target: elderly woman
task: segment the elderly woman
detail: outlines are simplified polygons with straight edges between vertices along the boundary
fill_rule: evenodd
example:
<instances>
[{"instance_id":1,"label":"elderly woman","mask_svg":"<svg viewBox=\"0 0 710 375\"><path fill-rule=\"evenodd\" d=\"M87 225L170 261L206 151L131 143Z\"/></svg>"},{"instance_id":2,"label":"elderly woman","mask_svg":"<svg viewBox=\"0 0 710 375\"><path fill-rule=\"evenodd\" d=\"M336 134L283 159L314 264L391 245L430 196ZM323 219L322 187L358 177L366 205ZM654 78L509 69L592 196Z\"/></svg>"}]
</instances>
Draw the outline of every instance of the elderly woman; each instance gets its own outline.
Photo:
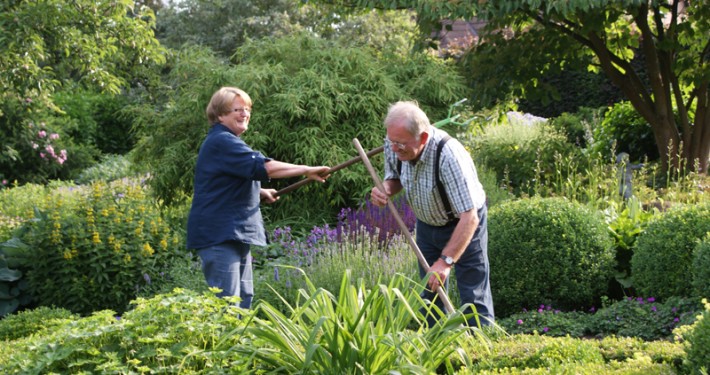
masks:
<instances>
[{"instance_id":1,"label":"elderly woman","mask_svg":"<svg viewBox=\"0 0 710 375\"><path fill-rule=\"evenodd\" d=\"M202 261L202 269L209 286L221 289L220 296L240 296L240 307L250 308L253 296L253 284L250 245L266 246L265 230L260 209L260 202L272 203L277 200L276 190L261 188L261 182L268 181L272 178L285 178L303 175L315 181L324 182L329 170L326 166L311 166L291 164L271 159L251 149L240 137L248 129L253 101L245 91L233 87L223 87L214 93L206 109L207 117L211 127L200 149L195 170L193 199L187 226L187 247L196 250Z\"/></svg>"}]
</instances>

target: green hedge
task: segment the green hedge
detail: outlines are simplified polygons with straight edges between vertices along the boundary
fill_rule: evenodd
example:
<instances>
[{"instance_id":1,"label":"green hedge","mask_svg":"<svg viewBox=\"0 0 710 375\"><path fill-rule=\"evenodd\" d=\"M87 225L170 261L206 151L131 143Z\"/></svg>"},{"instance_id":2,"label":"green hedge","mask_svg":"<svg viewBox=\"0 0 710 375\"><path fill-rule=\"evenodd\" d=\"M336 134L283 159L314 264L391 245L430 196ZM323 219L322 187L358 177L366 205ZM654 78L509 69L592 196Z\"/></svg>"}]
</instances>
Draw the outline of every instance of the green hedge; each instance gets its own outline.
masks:
<instances>
[{"instance_id":1,"label":"green hedge","mask_svg":"<svg viewBox=\"0 0 710 375\"><path fill-rule=\"evenodd\" d=\"M489 253L491 269L491 286L497 315L503 317L532 306L543 304L566 310L572 310L591 306L606 291L608 281L611 277L614 259L613 244L601 216L579 204L558 198L533 198L505 202L491 209L489 220Z\"/></svg>"},{"instance_id":2,"label":"green hedge","mask_svg":"<svg viewBox=\"0 0 710 375\"><path fill-rule=\"evenodd\" d=\"M710 230L710 203L704 204L679 206L659 216L651 222L637 240L631 262L632 277L634 285L640 295L646 297L654 297L658 299L665 299L673 296L684 297L694 297L692 274L693 252L699 240L705 237Z\"/></svg>"}]
</instances>

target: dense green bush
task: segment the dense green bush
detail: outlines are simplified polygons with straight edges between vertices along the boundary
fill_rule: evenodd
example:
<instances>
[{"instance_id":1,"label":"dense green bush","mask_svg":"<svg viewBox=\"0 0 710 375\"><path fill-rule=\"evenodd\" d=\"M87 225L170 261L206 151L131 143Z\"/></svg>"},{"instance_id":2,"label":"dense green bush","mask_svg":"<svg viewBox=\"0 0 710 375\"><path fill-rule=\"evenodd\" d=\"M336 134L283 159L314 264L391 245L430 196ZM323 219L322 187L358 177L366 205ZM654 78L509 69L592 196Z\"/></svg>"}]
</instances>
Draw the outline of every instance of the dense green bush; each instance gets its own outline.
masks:
<instances>
[{"instance_id":1,"label":"dense green bush","mask_svg":"<svg viewBox=\"0 0 710 375\"><path fill-rule=\"evenodd\" d=\"M671 337L674 329L680 326L692 324L695 320L696 313L702 308L697 299L671 298L662 303L652 297L644 298L639 297L635 298L628 297L618 301L614 302L600 309L591 317L588 323L589 333L598 336L615 336L634 337L648 341L664 339Z\"/></svg>"},{"instance_id":2,"label":"dense green bush","mask_svg":"<svg viewBox=\"0 0 710 375\"><path fill-rule=\"evenodd\" d=\"M135 174L132 170L132 165L129 159L122 155L107 154L102 157L99 163L82 171L75 180L77 184L88 184L92 182L100 181L109 182L121 178L128 177Z\"/></svg>"},{"instance_id":3,"label":"dense green bush","mask_svg":"<svg viewBox=\"0 0 710 375\"><path fill-rule=\"evenodd\" d=\"M692 272L693 285L697 295L707 298L710 298L710 232L702 241L700 241L694 250Z\"/></svg>"},{"instance_id":4,"label":"dense green bush","mask_svg":"<svg viewBox=\"0 0 710 375\"><path fill-rule=\"evenodd\" d=\"M574 144L585 149L592 140L593 129L597 127L603 115L603 108L598 109L586 107L581 107L577 112L573 113L565 112L556 117L549 119L550 126L565 135L569 143Z\"/></svg>"},{"instance_id":5,"label":"dense green bush","mask_svg":"<svg viewBox=\"0 0 710 375\"><path fill-rule=\"evenodd\" d=\"M605 157L608 161L615 155L611 155L612 150L617 153L622 152L628 153L631 162L643 161L646 157L650 160L657 160L659 155L654 136L650 126L633 107L630 102L621 102L615 104L605 112L604 119L593 131L594 143L591 148Z\"/></svg>"},{"instance_id":6,"label":"dense green bush","mask_svg":"<svg viewBox=\"0 0 710 375\"><path fill-rule=\"evenodd\" d=\"M684 297L694 297L692 274L693 251L699 240L705 237L710 228L710 202L697 205L684 205L673 208L662 215L657 215L656 219L649 223L645 231L638 237L631 261L632 279L639 295L655 297L662 300L673 296Z\"/></svg>"},{"instance_id":7,"label":"dense green bush","mask_svg":"<svg viewBox=\"0 0 710 375\"><path fill-rule=\"evenodd\" d=\"M685 349L687 353L687 368L690 373L697 374L710 371L710 304L707 299L702 299L705 309L702 314L698 316L698 319L694 325L688 327L684 327L679 330L680 335L685 340Z\"/></svg>"},{"instance_id":8,"label":"dense green bush","mask_svg":"<svg viewBox=\"0 0 710 375\"><path fill-rule=\"evenodd\" d=\"M47 329L52 329L66 323L79 318L79 316L65 309L59 308L42 307L24 311L4 317L0 322L0 341L10 341L36 334Z\"/></svg>"},{"instance_id":9,"label":"dense green bush","mask_svg":"<svg viewBox=\"0 0 710 375\"><path fill-rule=\"evenodd\" d=\"M602 218L596 213L579 204L559 198L533 198L505 202L491 209L489 219L489 254L491 269L491 283L497 316L503 317L530 307L542 304L555 306L561 309L570 310L590 307L606 291L607 283L611 277L614 258L613 244Z\"/></svg>"},{"instance_id":10,"label":"dense green bush","mask_svg":"<svg viewBox=\"0 0 710 375\"><path fill-rule=\"evenodd\" d=\"M26 223L28 231L21 238L28 246L28 263L24 265L31 290L40 305L63 307L77 313L85 314L102 309L110 309L120 312L124 311L137 292L159 274L172 254L183 246L182 239L165 224L154 202L147 194L147 190L135 180L118 180L110 185L98 182L83 188L62 188L44 202L38 202L40 209L34 219ZM65 194L81 200L68 204Z\"/></svg>"},{"instance_id":11,"label":"dense green bush","mask_svg":"<svg viewBox=\"0 0 710 375\"><path fill-rule=\"evenodd\" d=\"M499 181L504 180L517 192L528 192L538 185L549 183L549 179L557 177L554 168L556 158L567 157L575 159L579 151L573 144L567 142L565 135L547 126L540 124L532 125L514 124L488 126L484 133L473 140L471 153L476 156L476 161L495 171Z\"/></svg>"}]
</instances>

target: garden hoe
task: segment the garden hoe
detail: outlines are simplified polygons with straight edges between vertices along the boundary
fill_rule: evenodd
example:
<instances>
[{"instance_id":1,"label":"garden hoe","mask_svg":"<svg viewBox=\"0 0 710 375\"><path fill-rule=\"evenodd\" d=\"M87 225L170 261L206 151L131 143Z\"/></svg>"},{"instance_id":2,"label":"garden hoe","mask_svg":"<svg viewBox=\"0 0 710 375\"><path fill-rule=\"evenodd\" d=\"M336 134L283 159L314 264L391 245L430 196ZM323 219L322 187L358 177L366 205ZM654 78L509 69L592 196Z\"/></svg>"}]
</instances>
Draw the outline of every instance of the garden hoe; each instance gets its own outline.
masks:
<instances>
[{"instance_id":1,"label":"garden hoe","mask_svg":"<svg viewBox=\"0 0 710 375\"><path fill-rule=\"evenodd\" d=\"M388 200L387 205L391 213L400 227L401 231L405 236L409 244L416 255L420 264L427 274L429 272L430 268L420 249L414 240L406 225L402 219L392 201ZM382 183L377 173L370 162L368 156L361 146L357 138L353 138L353 142L361 158L372 178L377 188L381 191L385 191ZM454 312L453 306L449 299L445 289L440 285L435 291L442 301L447 312L450 314Z\"/></svg>"},{"instance_id":2,"label":"garden hoe","mask_svg":"<svg viewBox=\"0 0 710 375\"><path fill-rule=\"evenodd\" d=\"M280 196L291 192L313 181L314 180L308 179L303 179L276 192L274 196ZM341 169L345 168L358 162L363 158L358 156L340 164L329 169L327 173L328 175ZM381 146L370 151L366 153L366 158L376 155L384 151L384 146Z\"/></svg>"}]
</instances>

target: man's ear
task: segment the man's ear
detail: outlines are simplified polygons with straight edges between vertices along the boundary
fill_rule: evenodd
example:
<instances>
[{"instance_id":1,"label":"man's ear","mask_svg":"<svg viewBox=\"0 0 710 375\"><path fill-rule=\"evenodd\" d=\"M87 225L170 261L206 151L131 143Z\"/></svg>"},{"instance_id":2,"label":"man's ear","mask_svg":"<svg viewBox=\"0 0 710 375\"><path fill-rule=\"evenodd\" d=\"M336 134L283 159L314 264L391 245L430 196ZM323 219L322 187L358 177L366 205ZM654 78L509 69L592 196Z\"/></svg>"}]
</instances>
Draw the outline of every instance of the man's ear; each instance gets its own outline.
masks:
<instances>
[{"instance_id":1,"label":"man's ear","mask_svg":"<svg viewBox=\"0 0 710 375\"><path fill-rule=\"evenodd\" d=\"M420 145L426 144L426 143L428 140L429 136L429 132L428 131L420 134Z\"/></svg>"}]
</instances>

